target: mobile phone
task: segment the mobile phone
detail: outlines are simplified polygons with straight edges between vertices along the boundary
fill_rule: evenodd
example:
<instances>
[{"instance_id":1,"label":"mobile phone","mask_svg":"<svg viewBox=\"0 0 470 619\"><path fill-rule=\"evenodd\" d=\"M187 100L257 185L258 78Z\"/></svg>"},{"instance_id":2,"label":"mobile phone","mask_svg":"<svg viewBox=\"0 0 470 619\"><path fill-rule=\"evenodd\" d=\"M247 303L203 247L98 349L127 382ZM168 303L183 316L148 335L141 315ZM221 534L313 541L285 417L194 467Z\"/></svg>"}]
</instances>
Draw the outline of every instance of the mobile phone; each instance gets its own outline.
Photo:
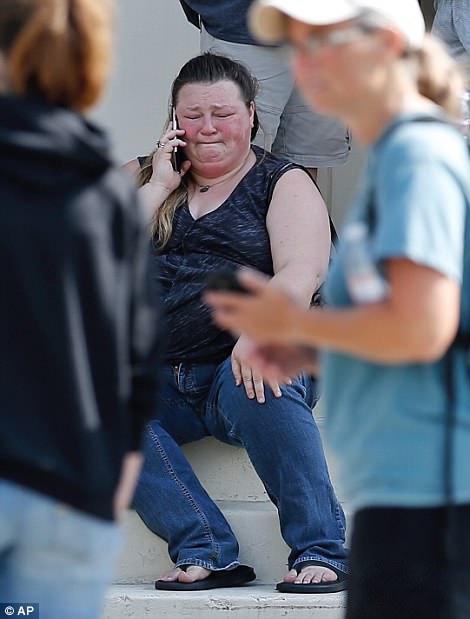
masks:
<instances>
[{"instance_id":1,"label":"mobile phone","mask_svg":"<svg viewBox=\"0 0 470 619\"><path fill-rule=\"evenodd\" d=\"M179 148L176 145L173 149L171 160L174 170L178 172L180 171L182 162L185 158L183 154ZM175 108L176 107L172 106L171 111L172 120L171 121L172 125L172 129L175 130L179 128L178 125Z\"/></svg>"},{"instance_id":2,"label":"mobile phone","mask_svg":"<svg viewBox=\"0 0 470 619\"><path fill-rule=\"evenodd\" d=\"M245 294L250 294L250 291L241 284L237 276L236 271L227 269L223 269L214 272L209 275L206 280L206 291L233 292Z\"/></svg>"}]
</instances>

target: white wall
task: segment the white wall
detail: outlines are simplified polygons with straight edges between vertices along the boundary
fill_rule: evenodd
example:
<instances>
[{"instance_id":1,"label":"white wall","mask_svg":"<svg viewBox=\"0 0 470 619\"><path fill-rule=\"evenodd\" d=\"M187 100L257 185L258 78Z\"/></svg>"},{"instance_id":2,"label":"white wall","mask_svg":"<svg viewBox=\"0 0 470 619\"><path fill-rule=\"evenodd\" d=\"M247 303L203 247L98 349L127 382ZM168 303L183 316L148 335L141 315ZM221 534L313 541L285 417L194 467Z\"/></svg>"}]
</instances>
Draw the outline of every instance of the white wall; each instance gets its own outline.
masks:
<instances>
[{"instance_id":1,"label":"white wall","mask_svg":"<svg viewBox=\"0 0 470 619\"><path fill-rule=\"evenodd\" d=\"M136 156L147 154L161 135L167 113L170 86L179 69L188 59L199 52L199 34L197 29L188 23L177 0L117 0L118 8L115 66L105 97L91 115L111 132L116 159L121 163ZM347 164L331 171L322 170L319 179L321 188L336 225L340 228L347 208L351 201L363 163L362 151L353 143L353 151Z\"/></svg>"},{"instance_id":2,"label":"white wall","mask_svg":"<svg viewBox=\"0 0 470 619\"><path fill-rule=\"evenodd\" d=\"M167 113L170 85L184 62L199 51L199 41L198 30L187 22L177 0L118 0L118 18L114 70L104 100L93 112L93 117L110 130L118 161L125 161L138 155L148 153L161 135Z\"/></svg>"}]
</instances>

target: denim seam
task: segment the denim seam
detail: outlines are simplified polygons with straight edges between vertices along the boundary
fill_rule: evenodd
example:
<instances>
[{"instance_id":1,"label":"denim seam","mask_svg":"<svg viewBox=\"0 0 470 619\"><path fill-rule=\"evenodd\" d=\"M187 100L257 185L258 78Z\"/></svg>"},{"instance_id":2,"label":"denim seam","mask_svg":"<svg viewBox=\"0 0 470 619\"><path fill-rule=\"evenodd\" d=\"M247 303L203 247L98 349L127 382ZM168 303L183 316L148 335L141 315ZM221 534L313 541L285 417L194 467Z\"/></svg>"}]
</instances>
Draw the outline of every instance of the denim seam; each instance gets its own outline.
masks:
<instances>
[{"instance_id":1,"label":"denim seam","mask_svg":"<svg viewBox=\"0 0 470 619\"><path fill-rule=\"evenodd\" d=\"M218 558L220 554L220 545L215 540L209 524L202 511L186 487L176 474L158 437L149 424L149 432L157 449L160 453L171 478L177 483L196 514L197 514L202 525L205 537L209 540L213 548L214 558Z\"/></svg>"},{"instance_id":2,"label":"denim seam","mask_svg":"<svg viewBox=\"0 0 470 619\"><path fill-rule=\"evenodd\" d=\"M345 573L347 573L347 567L343 564L339 562L332 559L326 558L317 554L312 555L302 555L296 559L292 565L292 569L293 568L300 563L308 561L313 561L317 560L321 562L332 566Z\"/></svg>"},{"instance_id":3,"label":"denim seam","mask_svg":"<svg viewBox=\"0 0 470 619\"><path fill-rule=\"evenodd\" d=\"M345 538L346 530L344 526L340 515L340 511L341 509L338 503L337 504L335 510L335 517L343 539Z\"/></svg>"},{"instance_id":4,"label":"denim seam","mask_svg":"<svg viewBox=\"0 0 470 619\"><path fill-rule=\"evenodd\" d=\"M216 410L218 415L222 418L228 427L232 428L234 427L230 420L218 409L218 405L214 403L208 403L206 407L212 410ZM241 437L236 433L231 430L227 432L227 435L237 441L245 451L254 469L254 467L245 444ZM270 498L275 496L264 479L263 481L258 474L255 468L255 471L266 490L272 503L277 509L279 504L279 499L280 498L276 497L276 502Z\"/></svg>"},{"instance_id":5,"label":"denim seam","mask_svg":"<svg viewBox=\"0 0 470 619\"><path fill-rule=\"evenodd\" d=\"M206 404L206 409L209 409L217 414L221 418L223 419L226 427L230 428L227 433L227 436L237 441L246 451L246 448L243 443L241 436L233 430L234 426L230 419L225 416L219 409L218 404L210 402Z\"/></svg>"},{"instance_id":6,"label":"denim seam","mask_svg":"<svg viewBox=\"0 0 470 619\"><path fill-rule=\"evenodd\" d=\"M227 570L231 569L240 565L240 561L233 561L221 568L214 567L211 562L205 561L191 557L188 557L183 560L178 561L175 565L179 567L186 565L195 565L213 571L220 571Z\"/></svg>"}]
</instances>

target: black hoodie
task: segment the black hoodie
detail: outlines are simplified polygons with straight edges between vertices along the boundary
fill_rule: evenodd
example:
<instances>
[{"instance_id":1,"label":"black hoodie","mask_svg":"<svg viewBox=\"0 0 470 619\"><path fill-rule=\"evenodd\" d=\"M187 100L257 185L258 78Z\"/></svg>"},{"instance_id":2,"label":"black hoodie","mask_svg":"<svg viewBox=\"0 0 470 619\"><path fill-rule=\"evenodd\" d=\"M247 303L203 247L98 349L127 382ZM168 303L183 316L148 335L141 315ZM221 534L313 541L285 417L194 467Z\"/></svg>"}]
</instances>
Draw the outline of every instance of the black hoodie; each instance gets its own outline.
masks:
<instances>
[{"instance_id":1,"label":"black hoodie","mask_svg":"<svg viewBox=\"0 0 470 619\"><path fill-rule=\"evenodd\" d=\"M156 299L147 275L148 241L140 203L128 180L111 165L105 136L80 116L68 110L49 106L39 101L3 96L0 103L0 476L50 496L96 516L112 520L112 501L124 453L138 449L143 421L154 412L158 355Z\"/></svg>"}]
</instances>

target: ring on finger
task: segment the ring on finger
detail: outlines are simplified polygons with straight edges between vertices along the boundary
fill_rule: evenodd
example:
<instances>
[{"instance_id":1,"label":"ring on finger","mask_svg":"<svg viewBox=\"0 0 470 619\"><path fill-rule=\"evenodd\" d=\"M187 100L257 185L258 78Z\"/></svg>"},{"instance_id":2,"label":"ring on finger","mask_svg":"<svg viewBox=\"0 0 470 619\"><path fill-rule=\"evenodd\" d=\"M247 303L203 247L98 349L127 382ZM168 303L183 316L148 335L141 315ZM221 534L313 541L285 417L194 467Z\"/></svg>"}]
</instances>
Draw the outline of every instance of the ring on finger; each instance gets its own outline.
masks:
<instances>
[{"instance_id":1,"label":"ring on finger","mask_svg":"<svg viewBox=\"0 0 470 619\"><path fill-rule=\"evenodd\" d=\"M158 140L156 144L156 148L158 149L163 148L166 144L167 143L160 140Z\"/></svg>"}]
</instances>

